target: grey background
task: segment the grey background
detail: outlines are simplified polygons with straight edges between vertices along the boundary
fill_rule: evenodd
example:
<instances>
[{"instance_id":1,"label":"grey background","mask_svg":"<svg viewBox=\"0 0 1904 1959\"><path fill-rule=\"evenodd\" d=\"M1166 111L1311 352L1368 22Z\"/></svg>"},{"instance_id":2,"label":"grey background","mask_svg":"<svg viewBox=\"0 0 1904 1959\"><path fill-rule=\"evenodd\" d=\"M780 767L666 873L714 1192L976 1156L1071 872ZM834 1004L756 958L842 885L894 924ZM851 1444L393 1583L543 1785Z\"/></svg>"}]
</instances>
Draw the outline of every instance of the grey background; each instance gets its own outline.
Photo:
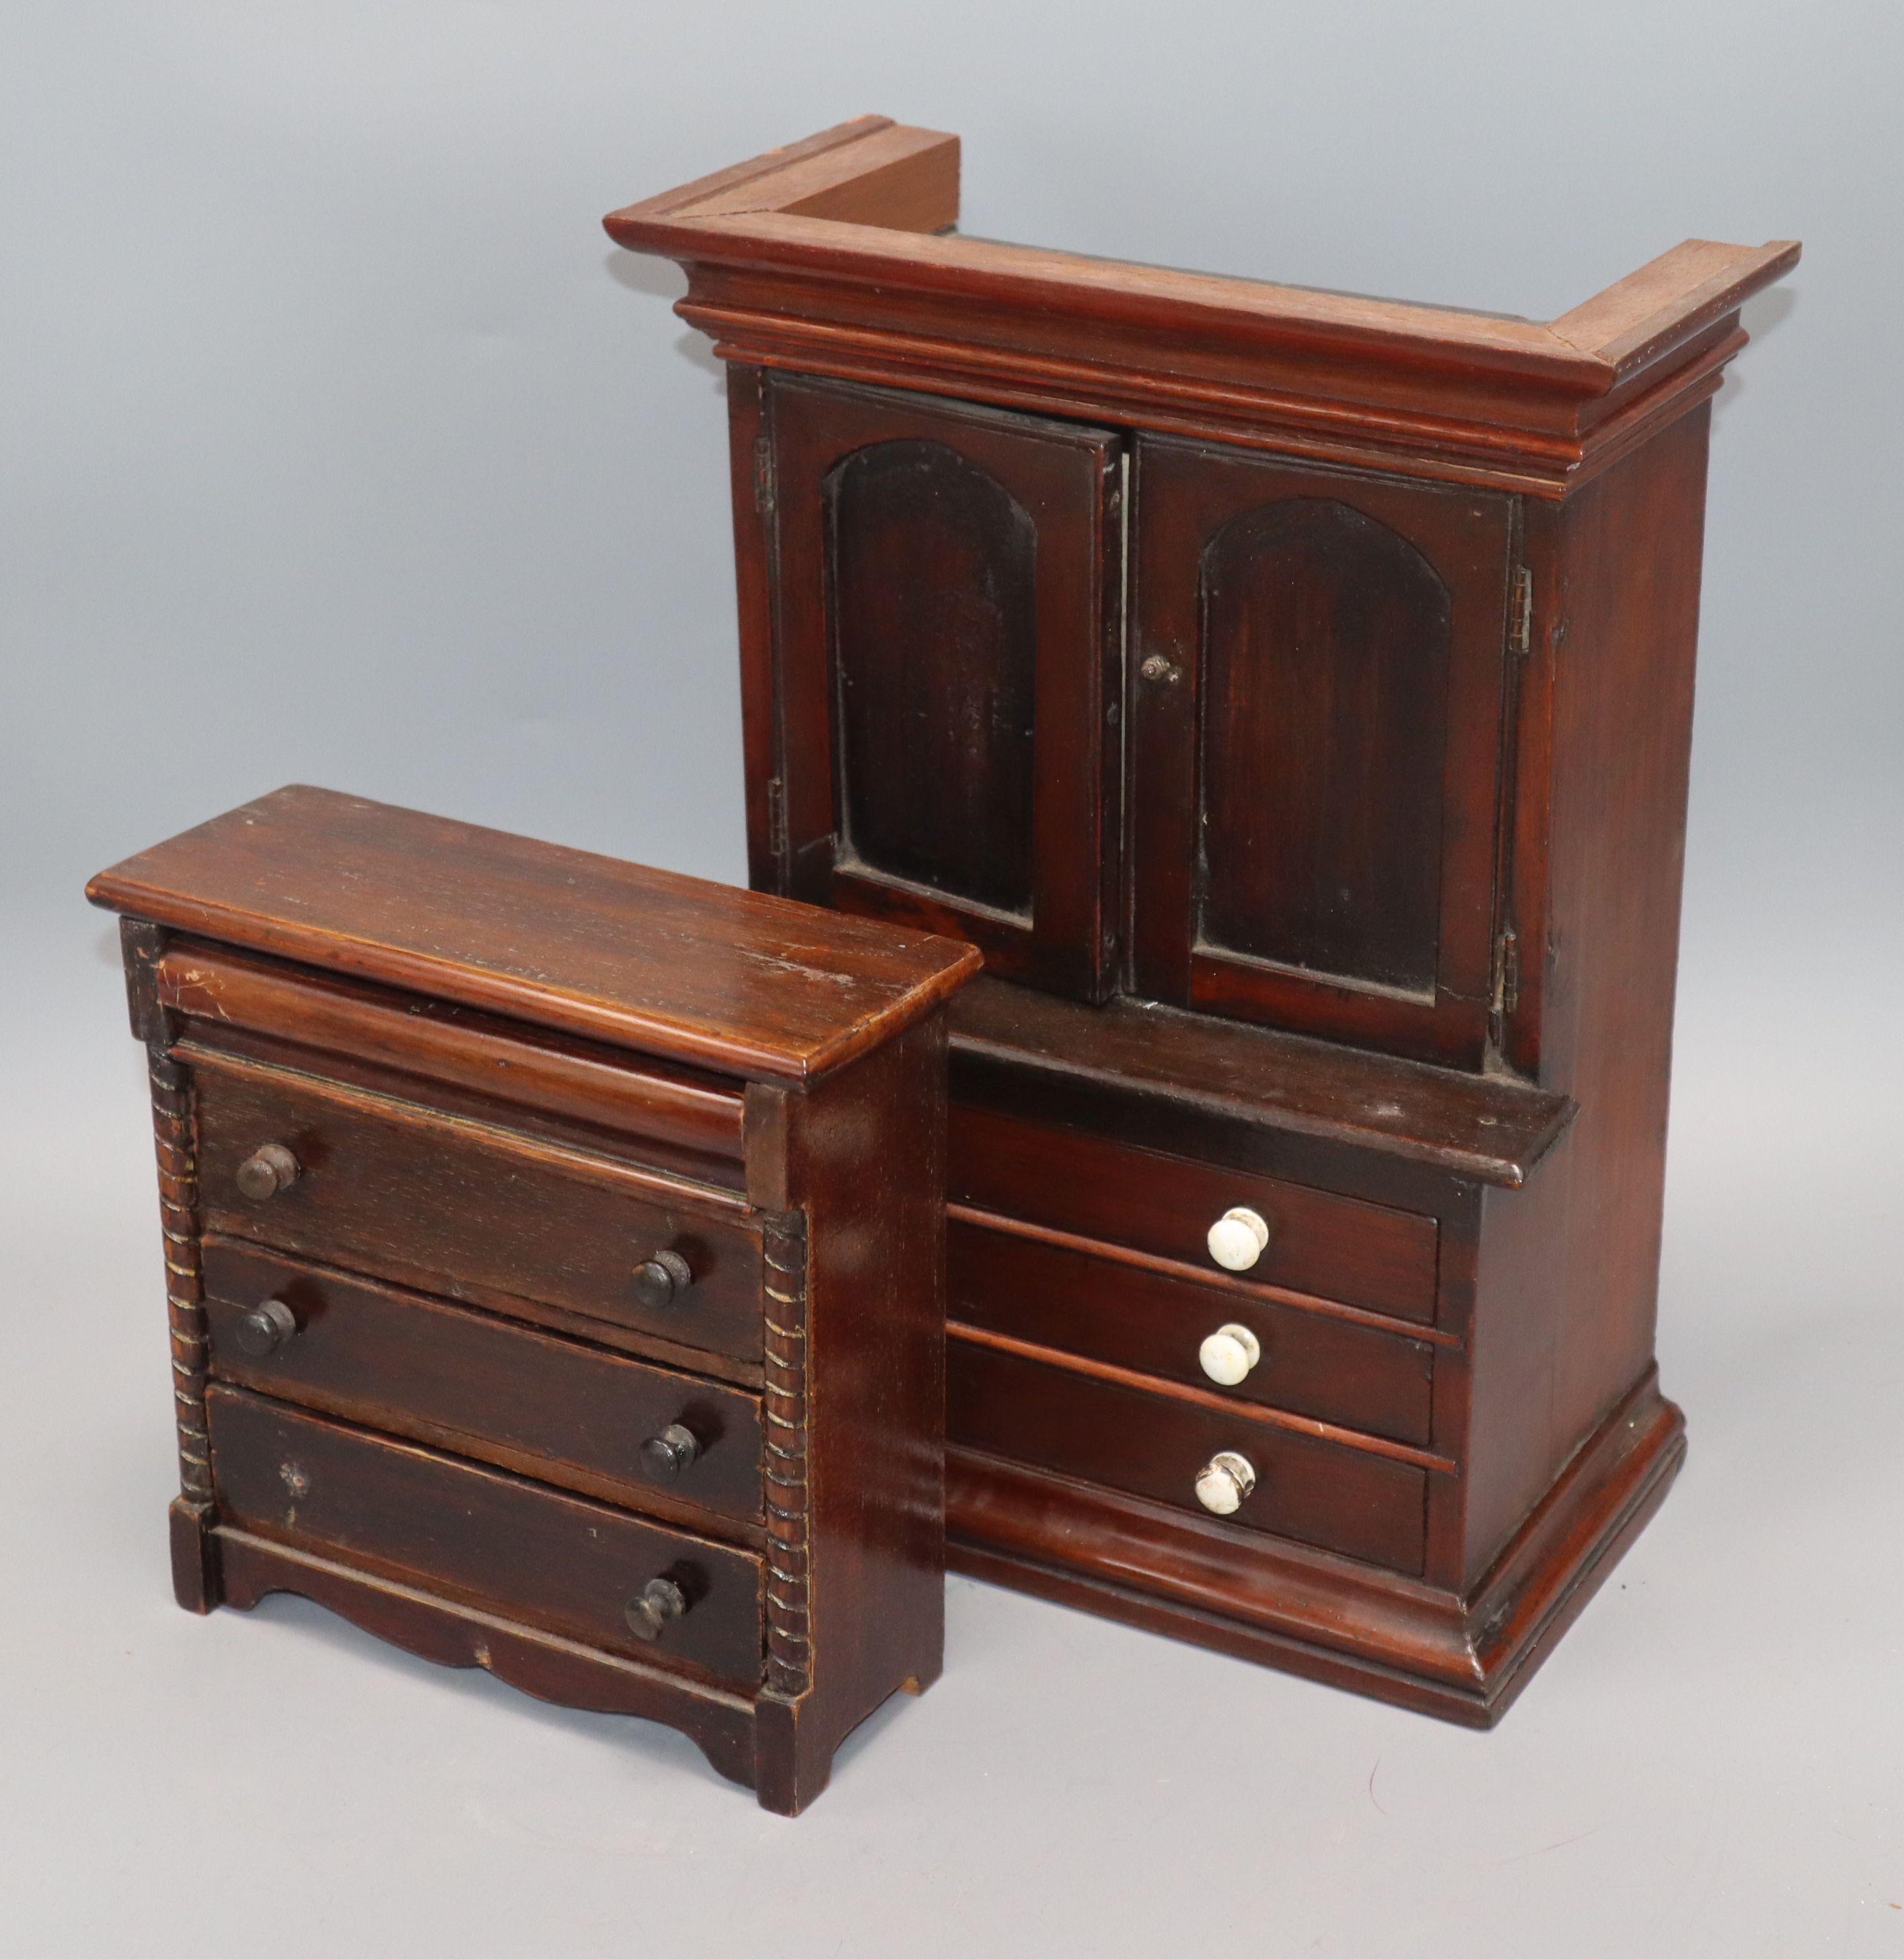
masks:
<instances>
[{"instance_id":1,"label":"grey background","mask_svg":"<svg viewBox=\"0 0 1904 1959\"><path fill-rule=\"evenodd\" d=\"M5 899L5 1421L0 1423L0 1946L10 1953L1049 1952L1860 1954L1904 1951L1896 1285L1899 770L1897 116L1904 15L1875 0L1199 5L478 4L14 5L0 12L0 771ZM943 1683L872 1724L808 1818L767 1819L662 1730L554 1710L392 1653L296 1601L193 1621L169 1604L162 1515L173 1478L160 1274L140 1059L125 1034L106 921L78 899L91 870L280 782L300 778L737 881L744 864L722 402L716 364L668 311L678 275L611 252L595 221L608 208L869 109L964 135L966 228L1040 244L1550 316L1685 236L1806 240L1797 277L1749 310L1756 336L1721 398L1714 454L1661 1336L1664 1380L1691 1415L1691 1465L1666 1508L1499 1732L1480 1737L991 1589L954 1583Z\"/></svg>"}]
</instances>

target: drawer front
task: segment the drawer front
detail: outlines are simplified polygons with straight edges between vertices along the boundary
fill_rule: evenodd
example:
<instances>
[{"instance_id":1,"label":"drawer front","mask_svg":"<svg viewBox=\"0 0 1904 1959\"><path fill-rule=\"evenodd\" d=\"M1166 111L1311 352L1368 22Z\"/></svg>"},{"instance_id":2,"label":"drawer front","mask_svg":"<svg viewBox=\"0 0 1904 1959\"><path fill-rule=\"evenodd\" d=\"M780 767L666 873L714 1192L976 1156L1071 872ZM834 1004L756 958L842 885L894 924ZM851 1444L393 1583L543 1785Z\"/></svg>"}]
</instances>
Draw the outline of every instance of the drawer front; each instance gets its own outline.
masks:
<instances>
[{"instance_id":1,"label":"drawer front","mask_svg":"<svg viewBox=\"0 0 1904 1959\"><path fill-rule=\"evenodd\" d=\"M238 1028L382 1069L395 1069L459 1090L620 1131L665 1158L673 1154L699 1163L744 1156L744 1100L735 1085L544 1030L532 1029L444 1001L395 992L334 976L307 973L224 947L189 944L173 946L159 962L154 977L161 1005L197 1024L192 1037L215 1041Z\"/></svg>"},{"instance_id":2,"label":"drawer front","mask_svg":"<svg viewBox=\"0 0 1904 1959\"><path fill-rule=\"evenodd\" d=\"M1256 1471L1255 1488L1226 1521L1417 1576L1422 1570L1425 1541L1426 1472L1416 1465L1313 1438L1241 1414L1235 1417L954 1338L949 1357L947 1426L950 1442L1171 1505L1208 1521L1194 1489L1198 1473L1220 1451L1246 1456Z\"/></svg>"},{"instance_id":3,"label":"drawer front","mask_svg":"<svg viewBox=\"0 0 1904 1959\"><path fill-rule=\"evenodd\" d=\"M212 1240L202 1252L212 1370L215 1376L385 1429L436 1439L431 1430L449 1430L449 1446L502 1449L533 1464L507 1463L561 1483L573 1471L641 1491L651 1488L731 1517L752 1519L761 1514L760 1408L755 1397L722 1386L428 1299ZM272 1298L289 1307L297 1329L262 1357L246 1353L238 1338L244 1315ZM643 1444L674 1424L690 1431L700 1452L671 1478L657 1477L643 1459Z\"/></svg>"},{"instance_id":4,"label":"drawer front","mask_svg":"<svg viewBox=\"0 0 1904 1959\"><path fill-rule=\"evenodd\" d=\"M1430 1440L1433 1348L1428 1342L1249 1293L1239 1286L1206 1287L1150 1269L955 1220L948 1230L948 1313L952 1320L1249 1402L1267 1405L1401 1442L1425 1445ZM1201 1367L1198 1352L1205 1337L1234 1324L1255 1335L1261 1357L1239 1384L1221 1386Z\"/></svg>"},{"instance_id":5,"label":"drawer front","mask_svg":"<svg viewBox=\"0 0 1904 1959\"><path fill-rule=\"evenodd\" d=\"M206 1228L443 1294L503 1306L511 1295L538 1300L695 1348L752 1359L763 1351L760 1234L742 1199L693 1190L609 1161L392 1100L265 1069L210 1064L195 1062L202 1215ZM657 1311L636 1297L636 1268L662 1250L680 1253L693 1277L677 1302ZM300 1168L294 1181L268 1199L250 1199L239 1189L239 1167L266 1143L288 1148Z\"/></svg>"},{"instance_id":6,"label":"drawer front","mask_svg":"<svg viewBox=\"0 0 1904 1959\"><path fill-rule=\"evenodd\" d=\"M328 1551L611 1652L645 1659L682 1661L737 1683L758 1681L763 1652L762 1568L754 1557L523 1479L312 1415L229 1386L214 1385L206 1396L214 1486L221 1518L259 1534ZM649 1643L630 1631L624 1611L652 1579L671 1578L690 1598L689 1608Z\"/></svg>"},{"instance_id":7,"label":"drawer front","mask_svg":"<svg viewBox=\"0 0 1904 1959\"><path fill-rule=\"evenodd\" d=\"M950 1199L1077 1234L1136 1248L1215 1272L1206 1240L1211 1226L1233 1207L1247 1206L1261 1214L1271 1234L1255 1265L1239 1277L1429 1324L1435 1317L1437 1227L1433 1218L1030 1122L985 1109L956 1105L951 1113Z\"/></svg>"}]
</instances>

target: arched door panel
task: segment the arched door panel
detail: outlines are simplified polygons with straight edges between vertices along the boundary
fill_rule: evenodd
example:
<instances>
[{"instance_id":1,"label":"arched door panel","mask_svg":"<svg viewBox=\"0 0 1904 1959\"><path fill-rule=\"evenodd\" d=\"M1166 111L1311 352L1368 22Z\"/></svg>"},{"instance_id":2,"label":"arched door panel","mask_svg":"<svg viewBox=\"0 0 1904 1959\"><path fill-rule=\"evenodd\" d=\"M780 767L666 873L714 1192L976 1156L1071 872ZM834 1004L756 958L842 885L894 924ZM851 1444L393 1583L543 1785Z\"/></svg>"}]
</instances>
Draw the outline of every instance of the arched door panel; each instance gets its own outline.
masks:
<instances>
[{"instance_id":1,"label":"arched door panel","mask_svg":"<svg viewBox=\"0 0 1904 1959\"><path fill-rule=\"evenodd\" d=\"M756 483L770 498L776 710L770 796L773 882L792 895L970 938L995 975L1089 1000L1109 993L1118 961L1123 447L1111 432L826 380L773 377L764 392L765 448Z\"/></svg>"},{"instance_id":2,"label":"arched door panel","mask_svg":"<svg viewBox=\"0 0 1904 1959\"><path fill-rule=\"evenodd\" d=\"M828 605L836 686L836 758L842 849L839 860L1030 920L1033 913L1036 652L1036 525L1001 482L941 442L902 439L871 445L851 452L826 479Z\"/></svg>"},{"instance_id":3,"label":"arched door panel","mask_svg":"<svg viewBox=\"0 0 1904 1959\"><path fill-rule=\"evenodd\" d=\"M1162 1000L1468 1068L1484 1059L1496 957L1495 854L1499 792L1513 505L1500 494L1293 465L1254 452L1144 437L1137 456L1131 741L1132 975L1137 990Z\"/></svg>"},{"instance_id":4,"label":"arched door panel","mask_svg":"<svg viewBox=\"0 0 1904 1959\"><path fill-rule=\"evenodd\" d=\"M1225 522L1202 552L1201 895L1198 938L1213 947L1315 973L1432 995L1439 948L1442 794L1452 599L1432 565L1407 540L1365 513L1334 498L1285 497L1243 513Z\"/></svg>"}]
</instances>

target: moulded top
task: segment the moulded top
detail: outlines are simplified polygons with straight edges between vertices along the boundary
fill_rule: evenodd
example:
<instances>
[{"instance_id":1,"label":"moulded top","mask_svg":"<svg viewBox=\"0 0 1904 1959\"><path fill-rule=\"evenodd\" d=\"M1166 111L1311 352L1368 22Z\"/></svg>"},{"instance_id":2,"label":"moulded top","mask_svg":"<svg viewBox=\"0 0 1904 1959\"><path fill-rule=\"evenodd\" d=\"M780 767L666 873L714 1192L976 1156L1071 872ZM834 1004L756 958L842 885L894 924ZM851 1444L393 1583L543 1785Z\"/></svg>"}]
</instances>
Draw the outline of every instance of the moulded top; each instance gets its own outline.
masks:
<instances>
[{"instance_id":1,"label":"moulded top","mask_svg":"<svg viewBox=\"0 0 1904 1959\"><path fill-rule=\"evenodd\" d=\"M818 1077L899 1031L954 990L981 963L977 950L961 942L325 790L298 785L279 789L103 871L87 887L94 903L179 930L726 1073L801 1081Z\"/></svg>"},{"instance_id":2,"label":"moulded top","mask_svg":"<svg viewBox=\"0 0 1904 1959\"><path fill-rule=\"evenodd\" d=\"M1800 246L1786 240L1751 246L1689 239L1560 317L1543 322L1160 268L956 235L961 152L957 136L865 116L610 214L603 223L617 243L675 259L687 268L690 289L677 308L732 360L1249 443L1557 497L1717 387L1718 371L1745 341L1736 319L1741 302L1796 265Z\"/></svg>"}]
</instances>

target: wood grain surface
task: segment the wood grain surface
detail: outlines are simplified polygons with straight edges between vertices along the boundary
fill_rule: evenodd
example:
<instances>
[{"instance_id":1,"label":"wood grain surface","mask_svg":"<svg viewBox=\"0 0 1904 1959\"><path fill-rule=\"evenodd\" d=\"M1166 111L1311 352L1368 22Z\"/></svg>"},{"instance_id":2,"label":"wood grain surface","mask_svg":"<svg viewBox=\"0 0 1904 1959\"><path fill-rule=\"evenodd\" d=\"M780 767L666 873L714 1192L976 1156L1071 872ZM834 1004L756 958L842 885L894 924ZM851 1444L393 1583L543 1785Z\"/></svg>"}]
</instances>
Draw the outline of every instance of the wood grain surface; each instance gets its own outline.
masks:
<instances>
[{"instance_id":1,"label":"wood grain surface","mask_svg":"<svg viewBox=\"0 0 1904 1959\"><path fill-rule=\"evenodd\" d=\"M801 1081L840 1065L927 1013L979 964L976 951L926 934L874 926L754 894L310 787L278 790L100 874L87 887L93 903L203 936L724 1072Z\"/></svg>"},{"instance_id":2,"label":"wood grain surface","mask_svg":"<svg viewBox=\"0 0 1904 1959\"><path fill-rule=\"evenodd\" d=\"M952 1113L948 1197L951 1204L1155 1253L1195 1270L1219 1273L1205 1242L1210 1227L1233 1207L1250 1206L1262 1217L1271 1235L1256 1265L1238 1277L1243 1284L1312 1293L1407 1320L1431 1323L1435 1315L1436 1220L1211 1164L1118 1145L1099 1138L985 1110L960 1106Z\"/></svg>"},{"instance_id":3,"label":"wood grain surface","mask_svg":"<svg viewBox=\"0 0 1904 1959\"><path fill-rule=\"evenodd\" d=\"M608 214L605 227L624 246L675 258L689 272L690 292L678 308L731 360L1018 407L1100 423L1128 424L1557 497L1715 389L1720 370L1745 342L1736 321L1741 303L1797 264L1799 246L1785 240L1755 247L1688 240L1551 322L1138 265L958 235L958 139L868 116Z\"/></svg>"},{"instance_id":4,"label":"wood grain surface","mask_svg":"<svg viewBox=\"0 0 1904 1959\"><path fill-rule=\"evenodd\" d=\"M624 1506L653 1508L719 1535L707 1512L747 1522L761 1516L762 1420L758 1396L679 1370L667 1369L511 1320L313 1264L213 1239L203 1252L213 1377L388 1432L441 1446ZM297 1331L263 1357L246 1352L240 1339L243 1316L267 1299L283 1302L296 1318ZM660 1483L643 1456L643 1443L675 1423L686 1426L700 1446L697 1458L671 1480Z\"/></svg>"},{"instance_id":5,"label":"wood grain surface","mask_svg":"<svg viewBox=\"0 0 1904 1959\"><path fill-rule=\"evenodd\" d=\"M772 488L765 523L737 531L743 562L764 553L777 596L770 634L782 680L776 764L783 830L777 881L791 895L970 939L997 974L1087 999L1106 993L1115 964L1122 618L1117 562L1122 548L1122 446L1111 433L944 402L773 377L763 391L764 441Z\"/></svg>"},{"instance_id":6,"label":"wood grain surface","mask_svg":"<svg viewBox=\"0 0 1904 1959\"><path fill-rule=\"evenodd\" d=\"M371 1569L478 1602L614 1653L687 1665L732 1682L752 1684L759 1676L762 1638L762 1568L757 1555L532 1481L302 1411L232 1386L214 1384L207 1394L221 1518L269 1538L346 1557ZM649 1581L674 1576L692 1602L658 1642L643 1641L630 1630L624 1611Z\"/></svg>"},{"instance_id":7,"label":"wood grain surface","mask_svg":"<svg viewBox=\"0 0 1904 1959\"><path fill-rule=\"evenodd\" d=\"M760 1222L739 1195L701 1189L541 1139L444 1116L405 1102L206 1054L196 1057L203 1228L503 1310L518 1296L717 1352L752 1359L760 1354ZM301 1170L290 1188L260 1202L240 1189L236 1170L262 1145L288 1148ZM636 1268L662 1252L684 1258L692 1280L678 1300L658 1310L641 1301Z\"/></svg>"},{"instance_id":8,"label":"wood grain surface","mask_svg":"<svg viewBox=\"0 0 1904 1959\"><path fill-rule=\"evenodd\" d=\"M1166 1110L1188 1126L1246 1127L1426 1167L1479 1183L1520 1187L1573 1119L1570 1100L1510 1075L1467 1073L1125 999L1093 1010L983 976L955 999L950 1011L956 1071L969 1100L997 1097L1030 1107L1060 1085L1123 1101L1155 1129Z\"/></svg>"}]
</instances>

